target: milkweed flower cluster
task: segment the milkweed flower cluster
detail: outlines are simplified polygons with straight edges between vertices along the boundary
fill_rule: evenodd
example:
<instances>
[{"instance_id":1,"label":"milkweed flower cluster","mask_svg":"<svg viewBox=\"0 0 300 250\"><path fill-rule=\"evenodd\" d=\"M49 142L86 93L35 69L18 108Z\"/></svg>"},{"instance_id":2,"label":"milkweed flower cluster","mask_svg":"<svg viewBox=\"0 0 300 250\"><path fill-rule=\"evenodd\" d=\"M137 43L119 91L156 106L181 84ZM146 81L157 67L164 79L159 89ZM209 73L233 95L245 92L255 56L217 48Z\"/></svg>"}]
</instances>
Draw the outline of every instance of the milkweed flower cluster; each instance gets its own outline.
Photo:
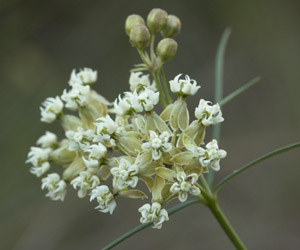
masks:
<instances>
[{"instance_id":1,"label":"milkweed flower cluster","mask_svg":"<svg viewBox=\"0 0 300 250\"><path fill-rule=\"evenodd\" d=\"M142 206L138 210L141 214L140 223L153 223L153 228L161 228L164 221L169 221L168 213L164 206L173 199L183 202L187 200L189 196L201 196L201 186L198 182L199 177L210 170L218 171L220 167L220 160L226 156L226 152L219 148L216 139L204 144L206 126L218 124L224 120L219 105L201 99L194 113L196 119L191 121L186 99L196 94L200 87L195 80L186 75L184 79L180 79L182 74L177 75L174 79L169 81L171 91L177 95L177 100L166 106L159 114L155 109L162 94L159 89L156 81L151 82L149 75L135 69L129 76L129 91L122 93L111 103L90 87L97 81L97 71L87 68L77 71L73 70L68 82L70 89L63 90L60 96L47 98L41 107L41 121L48 123L56 121L60 122L64 131L64 137L60 138L53 133L48 131L37 140L37 145L31 148L26 162L31 164L30 172L38 177L42 177L42 188L47 190L46 196L53 200L64 200L67 193L67 186L73 187L77 192L79 198L89 197L90 202L97 202L96 209L104 213L113 213L117 206L118 196L145 199L150 195L150 201ZM149 14L147 24L153 34L158 32L157 28L153 23L159 15L163 30L159 30L166 36L170 37L178 33L175 27L167 27L168 15L163 11L158 9L160 15ZM126 32L130 33L132 43L134 44L136 36L129 31L142 21L136 14L126 20ZM167 56L163 52L164 43L157 57L153 57L161 67ZM140 190L142 185L146 185L149 195ZM54 165L61 167L61 171L54 172ZM146 64L141 66L143 71Z\"/></svg>"}]
</instances>

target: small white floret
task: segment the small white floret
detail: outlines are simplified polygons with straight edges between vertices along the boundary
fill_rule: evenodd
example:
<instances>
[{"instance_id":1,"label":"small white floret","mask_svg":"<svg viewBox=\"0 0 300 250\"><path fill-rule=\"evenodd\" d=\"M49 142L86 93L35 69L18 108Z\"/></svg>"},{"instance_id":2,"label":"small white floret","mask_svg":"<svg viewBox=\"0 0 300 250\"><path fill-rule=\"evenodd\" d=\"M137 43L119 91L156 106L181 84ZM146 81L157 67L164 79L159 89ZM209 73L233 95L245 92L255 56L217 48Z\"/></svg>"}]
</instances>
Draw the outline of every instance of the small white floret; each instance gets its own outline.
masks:
<instances>
[{"instance_id":1,"label":"small white floret","mask_svg":"<svg viewBox=\"0 0 300 250\"><path fill-rule=\"evenodd\" d=\"M209 101L205 101L204 99L201 99L198 106L195 110L195 117L205 126L214 125L224 121L224 117L223 119L222 114L219 104L211 105L213 104Z\"/></svg>"},{"instance_id":2,"label":"small white floret","mask_svg":"<svg viewBox=\"0 0 300 250\"><path fill-rule=\"evenodd\" d=\"M218 144L216 140L213 140L206 145L206 149L203 154L202 153L199 159L199 160L202 166L207 167L209 167L216 171L219 171L220 169L220 161L221 159L226 157L227 154L225 150L219 149Z\"/></svg>"},{"instance_id":3,"label":"small white floret","mask_svg":"<svg viewBox=\"0 0 300 250\"><path fill-rule=\"evenodd\" d=\"M125 115L130 114L133 110L132 104L133 94L130 92L125 92L123 97L121 97L121 95L115 100L114 105L114 112L118 115Z\"/></svg>"},{"instance_id":4,"label":"small white floret","mask_svg":"<svg viewBox=\"0 0 300 250\"><path fill-rule=\"evenodd\" d=\"M138 182L138 177L136 176L138 173L138 166L129 162L129 161L123 158L122 158L119 162L117 167L113 167L111 170L112 175L114 176L113 180L113 184L117 189L121 190L129 186L133 188L135 188Z\"/></svg>"},{"instance_id":5,"label":"small white floret","mask_svg":"<svg viewBox=\"0 0 300 250\"><path fill-rule=\"evenodd\" d=\"M83 68L85 69L81 69L77 74L75 69L73 69L73 70L70 77L69 84L70 86L79 85L89 85L95 83L97 80L97 71L95 71L89 68Z\"/></svg>"},{"instance_id":6,"label":"small white floret","mask_svg":"<svg viewBox=\"0 0 300 250\"><path fill-rule=\"evenodd\" d=\"M85 86L77 84L75 85L73 85L71 90L70 91L64 90L62 95L61 98L61 99L66 102L65 107L73 111L77 110L79 106L80 107L83 107L87 105L88 101L88 96L90 93L90 86Z\"/></svg>"},{"instance_id":7,"label":"small white floret","mask_svg":"<svg viewBox=\"0 0 300 250\"><path fill-rule=\"evenodd\" d=\"M81 198L85 197L88 193L89 191L93 189L100 184L100 182L99 177L92 173L88 171L81 171L78 177L77 177L71 181L71 185L76 189L78 188L78 197Z\"/></svg>"},{"instance_id":8,"label":"small white floret","mask_svg":"<svg viewBox=\"0 0 300 250\"><path fill-rule=\"evenodd\" d=\"M187 176L184 172L178 172L177 175L176 182L174 182L170 189L170 192L174 194L178 194L178 198L180 202L184 202L187 200L188 194L189 193L196 196L200 194L200 189L195 185L197 181L199 176L197 174L193 173Z\"/></svg>"},{"instance_id":9,"label":"small white floret","mask_svg":"<svg viewBox=\"0 0 300 250\"><path fill-rule=\"evenodd\" d=\"M68 149L71 151L75 151L79 149L83 150L84 151L88 148L94 137L94 131L90 129L86 130L85 131L82 127L78 127L76 131L69 130L65 132L66 137L70 140L69 143Z\"/></svg>"},{"instance_id":10,"label":"small white floret","mask_svg":"<svg viewBox=\"0 0 300 250\"><path fill-rule=\"evenodd\" d=\"M177 94L180 95L185 95L190 96L195 95L200 87L201 86L197 86L197 82L189 77L187 74L185 77L185 79L178 79L180 78L182 74L178 74L174 79L174 80L169 81L171 90L172 92Z\"/></svg>"},{"instance_id":11,"label":"small white floret","mask_svg":"<svg viewBox=\"0 0 300 250\"><path fill-rule=\"evenodd\" d=\"M41 121L43 122L50 123L56 120L59 115L61 114L63 107L63 103L59 97L58 96L55 98L51 98L53 97L48 98L43 102L41 108L40 106L41 114Z\"/></svg>"},{"instance_id":12,"label":"small white floret","mask_svg":"<svg viewBox=\"0 0 300 250\"><path fill-rule=\"evenodd\" d=\"M169 220L168 213L166 209L162 209L161 206L161 204L157 202L153 202L150 206L150 204L146 204L139 208L138 210L141 214L140 222L143 224L150 222L154 223L153 224L153 228L160 229L161 229L162 225L163 222Z\"/></svg>"},{"instance_id":13,"label":"small white floret","mask_svg":"<svg viewBox=\"0 0 300 250\"><path fill-rule=\"evenodd\" d=\"M41 136L37 141L37 143L39 146L40 144L42 148L49 148L53 147L57 145L57 137L54 133L47 131L46 131L45 135Z\"/></svg>"},{"instance_id":14,"label":"small white floret","mask_svg":"<svg viewBox=\"0 0 300 250\"><path fill-rule=\"evenodd\" d=\"M152 90L148 88L145 88L144 90L138 93L136 92L138 91L134 91L131 101L133 109L137 112L149 111L153 110L154 106L159 102L159 92L155 92Z\"/></svg>"},{"instance_id":15,"label":"small white floret","mask_svg":"<svg viewBox=\"0 0 300 250\"><path fill-rule=\"evenodd\" d=\"M48 194L47 192L46 197L48 197L53 200L59 200L63 201L65 197L66 193L66 186L67 186L65 181L60 179L60 176L56 173L51 173L53 174L48 174L48 176L47 177L42 179L42 189L48 189Z\"/></svg>"},{"instance_id":16,"label":"small white floret","mask_svg":"<svg viewBox=\"0 0 300 250\"><path fill-rule=\"evenodd\" d=\"M88 147L85 151L86 152L90 153L89 154L88 158L83 157L83 160L85 164L90 171L95 171L99 169L101 162L102 162L106 159L105 158L107 151L106 147L101 143L99 141L98 144L93 144Z\"/></svg>"},{"instance_id":17,"label":"small white floret","mask_svg":"<svg viewBox=\"0 0 300 250\"><path fill-rule=\"evenodd\" d=\"M101 212L105 213L109 212L111 215L116 207L116 203L114 197L114 196L106 185L100 185L102 186L98 186L91 191L91 194L90 201L96 199L99 204L95 209L97 209Z\"/></svg>"},{"instance_id":18,"label":"small white floret","mask_svg":"<svg viewBox=\"0 0 300 250\"><path fill-rule=\"evenodd\" d=\"M130 89L133 93L136 90L138 92L141 90L145 89L143 88L148 88L152 90L153 91L157 91L157 90L154 83L151 84L149 77L149 75L143 75L143 72L132 72L129 79Z\"/></svg>"},{"instance_id":19,"label":"small white floret","mask_svg":"<svg viewBox=\"0 0 300 250\"><path fill-rule=\"evenodd\" d=\"M114 120L113 121L109 115L106 115L106 117L101 117L96 120L98 122L94 123L96 127L96 134L93 140L95 142L100 142L104 144L106 146L115 146L115 141L113 138L118 128L118 126Z\"/></svg>"},{"instance_id":20,"label":"small white floret","mask_svg":"<svg viewBox=\"0 0 300 250\"><path fill-rule=\"evenodd\" d=\"M166 152L170 152L172 148L172 144L167 141L169 141L170 135L167 131L165 131L159 135L157 134L153 131L149 131L150 135L150 137L149 142L146 142L142 144L142 148L145 152L152 151L152 158L155 160L157 160L161 158L162 154Z\"/></svg>"}]
</instances>

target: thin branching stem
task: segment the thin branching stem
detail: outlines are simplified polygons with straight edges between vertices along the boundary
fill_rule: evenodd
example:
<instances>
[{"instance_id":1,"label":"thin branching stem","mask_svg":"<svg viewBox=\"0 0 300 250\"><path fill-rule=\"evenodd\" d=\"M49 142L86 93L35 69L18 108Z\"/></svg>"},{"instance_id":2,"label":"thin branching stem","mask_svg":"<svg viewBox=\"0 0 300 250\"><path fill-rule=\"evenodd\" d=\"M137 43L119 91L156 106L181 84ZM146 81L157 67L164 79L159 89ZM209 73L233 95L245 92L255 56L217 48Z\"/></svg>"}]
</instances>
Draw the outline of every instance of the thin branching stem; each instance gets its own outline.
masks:
<instances>
[{"instance_id":1,"label":"thin branching stem","mask_svg":"<svg viewBox=\"0 0 300 250\"><path fill-rule=\"evenodd\" d=\"M164 109L167 105L166 98L165 98L163 90L159 79L158 74L156 71L152 71L152 73L154 80L156 84L156 86L160 94L160 99L163 107Z\"/></svg>"},{"instance_id":2,"label":"thin branching stem","mask_svg":"<svg viewBox=\"0 0 300 250\"><path fill-rule=\"evenodd\" d=\"M264 155L254 160L237 170L236 170L232 173L219 182L216 186L214 190L214 193L217 193L224 184L225 184L233 178L251 167L264 160L276 155L290 150L295 148L300 147L300 142L296 142L298 143L291 144L278 149Z\"/></svg>"},{"instance_id":3,"label":"thin branching stem","mask_svg":"<svg viewBox=\"0 0 300 250\"><path fill-rule=\"evenodd\" d=\"M152 34L151 38L150 49L150 53L152 65L154 63L155 59L155 55L154 48L156 35L154 34Z\"/></svg>"},{"instance_id":4,"label":"thin branching stem","mask_svg":"<svg viewBox=\"0 0 300 250\"><path fill-rule=\"evenodd\" d=\"M164 71L162 65L160 69L160 74L163 85L166 95L167 99L170 105L171 103L172 105L172 99L169 93L169 91L168 87L167 82Z\"/></svg>"}]
</instances>

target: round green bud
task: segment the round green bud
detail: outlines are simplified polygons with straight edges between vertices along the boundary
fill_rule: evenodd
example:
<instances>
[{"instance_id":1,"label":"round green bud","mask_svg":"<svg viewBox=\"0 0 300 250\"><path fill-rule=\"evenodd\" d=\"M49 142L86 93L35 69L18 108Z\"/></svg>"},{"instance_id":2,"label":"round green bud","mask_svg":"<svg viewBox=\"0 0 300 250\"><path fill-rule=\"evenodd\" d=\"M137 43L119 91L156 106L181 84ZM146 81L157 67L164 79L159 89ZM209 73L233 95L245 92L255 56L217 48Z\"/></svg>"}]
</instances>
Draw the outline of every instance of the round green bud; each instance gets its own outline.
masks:
<instances>
[{"instance_id":1,"label":"round green bud","mask_svg":"<svg viewBox=\"0 0 300 250\"><path fill-rule=\"evenodd\" d=\"M168 19L166 24L163 30L162 31L163 36L166 37L173 37L179 34L181 30L181 22L179 18L177 16L173 15L168 15Z\"/></svg>"},{"instance_id":2,"label":"round green bud","mask_svg":"<svg viewBox=\"0 0 300 250\"><path fill-rule=\"evenodd\" d=\"M125 24L125 31L128 36L130 35L130 32L133 26L140 24L145 24L144 20L141 16L136 14L131 14L133 15L129 15L126 19Z\"/></svg>"},{"instance_id":3,"label":"round green bud","mask_svg":"<svg viewBox=\"0 0 300 250\"><path fill-rule=\"evenodd\" d=\"M157 49L157 53L160 58L162 61L163 62L170 60L176 55L178 47L177 43L174 39L170 38L163 38L158 44Z\"/></svg>"},{"instance_id":4,"label":"round green bud","mask_svg":"<svg viewBox=\"0 0 300 250\"><path fill-rule=\"evenodd\" d=\"M150 33L148 29L145 25L141 24L139 24L134 26L133 26L130 32L130 41L134 47L138 48L139 49L143 49L148 46L148 45L150 41Z\"/></svg>"},{"instance_id":5,"label":"round green bud","mask_svg":"<svg viewBox=\"0 0 300 250\"><path fill-rule=\"evenodd\" d=\"M166 11L165 11L161 9L158 8L151 10L147 18L147 24L149 28L152 32L153 34L157 34L159 32L164 28L166 24L168 19L168 15Z\"/></svg>"}]
</instances>

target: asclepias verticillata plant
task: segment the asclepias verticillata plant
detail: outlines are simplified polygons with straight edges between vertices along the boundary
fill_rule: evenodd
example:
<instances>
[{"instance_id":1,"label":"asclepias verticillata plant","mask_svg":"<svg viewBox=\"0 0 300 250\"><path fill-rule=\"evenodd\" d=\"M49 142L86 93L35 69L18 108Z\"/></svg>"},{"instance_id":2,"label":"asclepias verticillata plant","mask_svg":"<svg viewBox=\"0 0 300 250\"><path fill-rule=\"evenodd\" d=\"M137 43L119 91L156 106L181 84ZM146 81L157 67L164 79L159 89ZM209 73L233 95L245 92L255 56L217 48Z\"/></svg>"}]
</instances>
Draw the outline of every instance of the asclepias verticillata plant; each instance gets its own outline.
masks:
<instances>
[{"instance_id":1,"label":"asclepias verticillata plant","mask_svg":"<svg viewBox=\"0 0 300 250\"><path fill-rule=\"evenodd\" d=\"M187 107L186 99L196 95L199 91L200 87L195 80L186 75L179 74L167 82L163 68L164 64L175 57L178 46L174 38L181 31L181 23L179 18L161 9L153 9L149 14L146 21L139 15L131 15L126 19L125 30L130 42L137 50L142 62L133 68L129 77L129 90L121 94L111 103L90 87L97 81L97 71L87 68L72 71L67 89L59 96L46 98L41 107L41 121L48 123L60 121L66 137L60 139L53 133L48 131L37 140L37 146L31 148L26 162L31 164L30 172L38 177L42 177L42 189L47 190L46 196L53 200L64 200L67 193L67 186L71 185L77 192L79 198L87 198L97 204L95 208L101 212L112 214L117 207L118 196L134 199L148 199L139 209L141 225L115 240L104 249L110 249L131 235L150 225L159 230L168 219L169 215L189 205L196 203L204 204L211 210L230 239L237 249L247 249L219 207L217 200L217 192L227 181L258 162L271 156L299 146L299 143L290 145L266 155L250 163L227 177L212 190L213 172L220 170L220 160L226 157L226 151L219 148L219 124L224 121L220 107L256 83L260 79L256 78L230 95L222 99L222 66L225 48L230 32L226 30L220 44L217 55L216 72L216 104L199 97L199 105L191 109ZM208 126L215 126L213 140L206 142L204 137ZM165 205L175 198L180 204L166 211ZM61 166L61 172L53 172L51 165ZM148 194L139 189L138 183L145 184ZM168 89L178 97L173 101ZM159 107L155 108L160 103L163 111L158 112ZM193 111L195 119L191 121L190 115ZM189 201L188 197L196 197Z\"/></svg>"}]
</instances>

